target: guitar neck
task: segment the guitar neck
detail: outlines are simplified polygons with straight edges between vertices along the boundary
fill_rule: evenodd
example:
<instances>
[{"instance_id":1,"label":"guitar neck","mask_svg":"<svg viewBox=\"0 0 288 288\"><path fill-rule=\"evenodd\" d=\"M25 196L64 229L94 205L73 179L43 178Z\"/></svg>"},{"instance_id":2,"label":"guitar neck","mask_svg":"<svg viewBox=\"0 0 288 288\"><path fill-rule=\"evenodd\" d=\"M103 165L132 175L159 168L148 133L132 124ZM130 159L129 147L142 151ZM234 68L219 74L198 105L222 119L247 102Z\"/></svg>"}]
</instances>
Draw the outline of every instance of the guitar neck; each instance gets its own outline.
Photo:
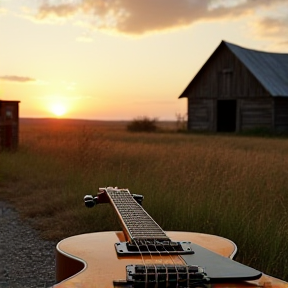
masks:
<instances>
[{"instance_id":1,"label":"guitar neck","mask_svg":"<svg viewBox=\"0 0 288 288\"><path fill-rule=\"evenodd\" d=\"M127 239L130 243L135 242L139 242L148 240L157 241L170 241L169 237L166 234L162 229L142 207L138 204L130 193L128 189L115 189L108 187L107 190L107 194L110 199L110 202L116 211L122 225L123 231Z\"/></svg>"}]
</instances>

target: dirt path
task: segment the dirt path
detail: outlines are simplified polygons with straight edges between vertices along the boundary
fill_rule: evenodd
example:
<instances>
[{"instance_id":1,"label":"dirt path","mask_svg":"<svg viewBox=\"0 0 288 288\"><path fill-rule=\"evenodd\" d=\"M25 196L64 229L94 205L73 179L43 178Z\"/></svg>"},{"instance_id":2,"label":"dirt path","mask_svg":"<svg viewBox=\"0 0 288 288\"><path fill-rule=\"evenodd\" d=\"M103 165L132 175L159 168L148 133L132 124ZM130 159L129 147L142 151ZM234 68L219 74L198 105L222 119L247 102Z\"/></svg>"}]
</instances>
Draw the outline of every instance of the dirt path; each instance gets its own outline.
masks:
<instances>
[{"instance_id":1,"label":"dirt path","mask_svg":"<svg viewBox=\"0 0 288 288\"><path fill-rule=\"evenodd\" d=\"M0 288L42 288L52 286L55 282L55 264L54 251L56 243L49 241L41 240L37 231L30 227L28 223L22 221L19 217L18 213L7 203L0 201Z\"/></svg>"}]
</instances>

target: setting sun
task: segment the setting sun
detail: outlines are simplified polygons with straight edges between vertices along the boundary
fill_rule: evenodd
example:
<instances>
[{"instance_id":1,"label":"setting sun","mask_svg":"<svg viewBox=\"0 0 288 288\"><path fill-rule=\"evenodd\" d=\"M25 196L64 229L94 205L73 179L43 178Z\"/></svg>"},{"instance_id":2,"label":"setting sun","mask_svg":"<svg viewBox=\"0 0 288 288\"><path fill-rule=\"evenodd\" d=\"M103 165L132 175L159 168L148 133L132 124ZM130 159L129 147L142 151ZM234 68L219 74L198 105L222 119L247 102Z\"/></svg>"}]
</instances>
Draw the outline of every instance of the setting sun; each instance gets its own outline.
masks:
<instances>
[{"instance_id":1,"label":"setting sun","mask_svg":"<svg viewBox=\"0 0 288 288\"><path fill-rule=\"evenodd\" d=\"M53 105L52 104L50 111L51 109L51 112L55 115L59 117L63 116L67 111L66 107L62 104L58 103Z\"/></svg>"}]
</instances>

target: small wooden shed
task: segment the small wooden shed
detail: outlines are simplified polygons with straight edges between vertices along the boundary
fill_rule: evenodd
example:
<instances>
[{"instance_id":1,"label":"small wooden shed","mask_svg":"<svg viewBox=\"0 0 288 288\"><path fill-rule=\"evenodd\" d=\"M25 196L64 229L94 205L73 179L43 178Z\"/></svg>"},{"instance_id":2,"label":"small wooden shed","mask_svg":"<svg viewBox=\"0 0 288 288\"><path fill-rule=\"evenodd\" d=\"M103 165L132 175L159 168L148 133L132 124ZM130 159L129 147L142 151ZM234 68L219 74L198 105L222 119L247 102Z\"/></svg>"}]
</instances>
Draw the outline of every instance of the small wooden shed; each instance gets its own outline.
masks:
<instances>
[{"instance_id":1,"label":"small wooden shed","mask_svg":"<svg viewBox=\"0 0 288 288\"><path fill-rule=\"evenodd\" d=\"M288 132L288 54L272 53L247 49L224 41L223 40L214 52L178 98L188 97L188 130L199 130L215 132L237 132L254 129L262 128L277 132Z\"/></svg>"},{"instance_id":2,"label":"small wooden shed","mask_svg":"<svg viewBox=\"0 0 288 288\"><path fill-rule=\"evenodd\" d=\"M21 101L8 101L0 100L0 151L4 149L15 149L18 147L19 137L19 102Z\"/></svg>"}]
</instances>

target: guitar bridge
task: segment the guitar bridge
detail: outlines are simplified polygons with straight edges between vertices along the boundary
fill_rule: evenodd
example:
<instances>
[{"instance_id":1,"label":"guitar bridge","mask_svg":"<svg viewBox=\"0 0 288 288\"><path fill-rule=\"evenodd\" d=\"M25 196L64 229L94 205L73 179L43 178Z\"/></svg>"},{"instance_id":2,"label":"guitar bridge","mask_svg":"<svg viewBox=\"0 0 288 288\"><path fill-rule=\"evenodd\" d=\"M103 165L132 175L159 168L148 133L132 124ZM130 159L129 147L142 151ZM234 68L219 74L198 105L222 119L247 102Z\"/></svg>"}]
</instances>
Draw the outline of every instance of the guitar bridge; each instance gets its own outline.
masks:
<instances>
[{"instance_id":1,"label":"guitar bridge","mask_svg":"<svg viewBox=\"0 0 288 288\"><path fill-rule=\"evenodd\" d=\"M183 241L181 242L167 241L145 240L141 240L139 241L135 241L131 243L127 242L121 242L115 243L115 248L117 252L118 256L134 255L145 254L155 254L159 255L168 254L193 254L192 246L191 242L187 242Z\"/></svg>"},{"instance_id":2,"label":"guitar bridge","mask_svg":"<svg viewBox=\"0 0 288 288\"><path fill-rule=\"evenodd\" d=\"M173 264L165 265L130 265L126 266L126 284L136 285L140 287L146 287L146 285L158 285L166 287L172 285L171 287L175 285L182 287L191 287L191 285L200 284L207 284L210 280L207 276L203 268L199 266L195 265L191 265L187 266L183 265L171 265ZM116 281L114 281L114 284L121 284Z\"/></svg>"}]
</instances>

